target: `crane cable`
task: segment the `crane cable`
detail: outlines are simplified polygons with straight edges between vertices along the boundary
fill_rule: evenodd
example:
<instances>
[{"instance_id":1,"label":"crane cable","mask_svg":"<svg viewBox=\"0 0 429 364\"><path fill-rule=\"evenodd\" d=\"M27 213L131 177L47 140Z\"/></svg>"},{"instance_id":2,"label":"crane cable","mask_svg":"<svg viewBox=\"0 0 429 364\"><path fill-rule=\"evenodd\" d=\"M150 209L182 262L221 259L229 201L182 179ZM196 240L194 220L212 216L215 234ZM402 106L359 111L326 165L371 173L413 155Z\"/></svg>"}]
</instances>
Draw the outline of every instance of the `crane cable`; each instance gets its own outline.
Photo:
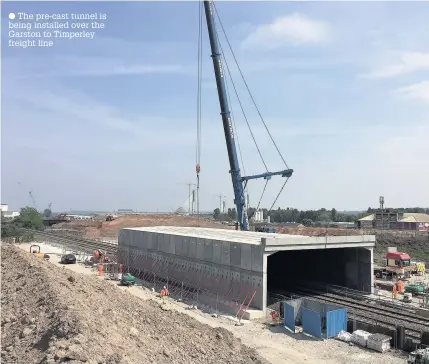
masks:
<instances>
[{"instance_id":1,"label":"crane cable","mask_svg":"<svg viewBox=\"0 0 429 364\"><path fill-rule=\"evenodd\" d=\"M241 101L238 95L238 93L234 82L232 78L228 63L224 54L222 46L220 42L218 40L220 50L221 50L222 57L226 66L227 72L233 86L233 88L240 106L242 112L245 120L250 132L260 157L264 165L267 172L268 172L268 169L265 161L263 157L252 130L249 123ZM234 123L235 125L235 121L234 119Z\"/></svg>"},{"instance_id":2,"label":"crane cable","mask_svg":"<svg viewBox=\"0 0 429 364\"><path fill-rule=\"evenodd\" d=\"M239 64L227 35L221 19L216 6L213 0L213 7L215 10L216 15L230 50L240 74L246 88L254 106L255 107L262 122L269 136L279 155L287 169L290 169L285 159L281 153L269 129L256 103L248 85ZM268 212L269 213L272 209L280 196L290 177L287 177L284 183L275 199ZM266 181L262 194L261 198L258 204L258 208L264 194L267 184L269 180ZM225 60L225 64L226 64L229 75L232 79L226 59ZM247 121L246 116L245 118L250 130L250 126ZM233 82L235 92L236 90L235 86ZM254 140L255 144L256 142L255 138ZM252 136L253 138L253 134L251 131ZM259 147L258 150L259 153Z\"/></svg>"},{"instance_id":3,"label":"crane cable","mask_svg":"<svg viewBox=\"0 0 429 364\"><path fill-rule=\"evenodd\" d=\"M225 84L227 97L230 108L231 117L233 125L233 131L236 138L240 157L241 166L243 170L244 175L246 174L245 169L239 138L238 131L236 125L234 112L232 106L230 94L228 84L227 78L225 78ZM225 58L223 56L224 62L227 65Z\"/></svg>"},{"instance_id":4,"label":"crane cable","mask_svg":"<svg viewBox=\"0 0 429 364\"><path fill-rule=\"evenodd\" d=\"M224 27L217 10L215 3L213 1L213 8L214 8L222 30L228 44L228 46L231 52L245 86L254 105L262 122L263 122L265 128L280 157L284 163L287 168L288 170L289 168L285 160L273 138L259 109L257 106L249 87L242 72L236 57L229 40L226 34Z\"/></svg>"},{"instance_id":5,"label":"crane cable","mask_svg":"<svg viewBox=\"0 0 429 364\"><path fill-rule=\"evenodd\" d=\"M199 16L198 48L197 57L198 61L197 88L197 129L196 152L196 163L197 185L196 197L197 201L197 226L199 226L199 217L200 213L199 208L199 196L200 168L201 146L201 130L202 100L201 96L202 78L202 26L203 10L203 6L201 1L199 1Z\"/></svg>"},{"instance_id":6,"label":"crane cable","mask_svg":"<svg viewBox=\"0 0 429 364\"><path fill-rule=\"evenodd\" d=\"M224 63L226 67L227 73L231 81L236 97L241 109L242 113L247 125L259 155L266 170L268 173L268 168L258 144L255 137L252 129L249 122L243 106L233 79L231 73L227 60L217 33L216 34L219 46ZM230 98L227 81L227 78L225 78L225 82L227 91L227 96L230 106L233 123L237 139L241 161L243 166L243 172L245 173L243 160L240 146L238 137L237 128L235 124L235 120L232 109L232 103L230 102ZM262 192L255 211L258 210L262 201L269 179L267 179ZM223 33L226 39L227 37L225 31ZM219 15L217 13L217 17L220 23ZM245 193L245 191L242 192Z\"/></svg>"},{"instance_id":7,"label":"crane cable","mask_svg":"<svg viewBox=\"0 0 429 364\"><path fill-rule=\"evenodd\" d=\"M246 114L243 107L241 100L239 96L233 79L231 74L227 60L217 33L216 35L221 53L227 72L226 72L229 77L235 93L237 100L239 103L242 113L252 137L253 140L263 164L264 164L266 170L268 173L268 168L266 163L263 157L258 144L254 135ZM245 171L240 144L238 136L238 130L236 126L235 119L230 98L230 96L227 79L225 76L225 81L227 97L230 107L231 114L231 118L233 122L233 126L237 141L241 162L243 169L245 175ZM255 211L258 210L262 200L269 180L267 179ZM243 190L243 194L247 193L246 190ZM245 199L245 195L241 196ZM247 184L245 188L247 189Z\"/></svg>"}]
</instances>

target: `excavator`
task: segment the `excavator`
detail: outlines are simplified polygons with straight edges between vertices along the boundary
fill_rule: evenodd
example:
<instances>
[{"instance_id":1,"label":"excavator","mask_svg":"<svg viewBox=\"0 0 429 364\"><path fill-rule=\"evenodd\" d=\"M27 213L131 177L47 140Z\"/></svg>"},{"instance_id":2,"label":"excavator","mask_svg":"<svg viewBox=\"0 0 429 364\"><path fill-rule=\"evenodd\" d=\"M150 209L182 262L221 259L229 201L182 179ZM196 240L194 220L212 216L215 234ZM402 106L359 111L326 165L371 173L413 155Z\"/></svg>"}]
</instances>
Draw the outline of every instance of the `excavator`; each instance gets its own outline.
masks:
<instances>
[{"instance_id":1,"label":"excavator","mask_svg":"<svg viewBox=\"0 0 429 364\"><path fill-rule=\"evenodd\" d=\"M44 253L42 253L39 245L31 245L30 248L30 253L34 254L38 257L48 260L50 259L50 256L48 254Z\"/></svg>"}]
</instances>

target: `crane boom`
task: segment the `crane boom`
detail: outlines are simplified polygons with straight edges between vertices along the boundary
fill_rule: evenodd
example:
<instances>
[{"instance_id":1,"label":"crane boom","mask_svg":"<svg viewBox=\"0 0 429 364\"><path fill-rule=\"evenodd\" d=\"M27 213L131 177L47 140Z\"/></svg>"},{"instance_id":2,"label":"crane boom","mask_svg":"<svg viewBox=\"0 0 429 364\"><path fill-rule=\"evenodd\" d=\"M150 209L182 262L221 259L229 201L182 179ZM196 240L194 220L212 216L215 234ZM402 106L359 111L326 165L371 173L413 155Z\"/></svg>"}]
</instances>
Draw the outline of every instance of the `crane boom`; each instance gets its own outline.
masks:
<instances>
[{"instance_id":1,"label":"crane boom","mask_svg":"<svg viewBox=\"0 0 429 364\"><path fill-rule=\"evenodd\" d=\"M248 220L246 208L244 191L246 185L249 180L263 178L268 180L275 175L280 175L283 177L289 177L293 174L293 169L289 169L277 172L268 172L253 176L242 177L240 171L232 121L230 111L225 82L225 74L223 69L219 44L216 30L214 12L212 0L204 0L204 7L211 49L213 64L217 87L223 125L230 167L230 171L234 193L234 203L236 206L238 223L241 230L248 231Z\"/></svg>"},{"instance_id":2,"label":"crane boom","mask_svg":"<svg viewBox=\"0 0 429 364\"><path fill-rule=\"evenodd\" d=\"M231 177L234 191L234 204L236 205L238 222L239 222L241 230L248 230L248 223L247 214L245 206L244 190L238 160L231 117L230 112L227 95L224 77L225 75L222 66L222 62L214 20L213 7L212 1L204 1L204 6L210 42L213 63L221 111L222 120L229 160Z\"/></svg>"}]
</instances>

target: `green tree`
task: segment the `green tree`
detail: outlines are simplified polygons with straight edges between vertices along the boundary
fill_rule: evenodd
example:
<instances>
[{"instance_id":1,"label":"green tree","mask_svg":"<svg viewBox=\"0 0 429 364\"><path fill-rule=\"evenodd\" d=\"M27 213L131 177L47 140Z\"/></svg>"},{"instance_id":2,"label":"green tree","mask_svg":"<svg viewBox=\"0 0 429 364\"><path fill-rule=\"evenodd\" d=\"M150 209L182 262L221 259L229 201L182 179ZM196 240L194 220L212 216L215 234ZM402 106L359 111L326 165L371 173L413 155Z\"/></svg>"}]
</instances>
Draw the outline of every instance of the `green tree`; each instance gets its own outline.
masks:
<instances>
[{"instance_id":1,"label":"green tree","mask_svg":"<svg viewBox=\"0 0 429 364\"><path fill-rule=\"evenodd\" d=\"M337 220L337 212L335 208L332 208L331 213L331 221L336 222Z\"/></svg>"},{"instance_id":2,"label":"green tree","mask_svg":"<svg viewBox=\"0 0 429 364\"><path fill-rule=\"evenodd\" d=\"M47 208L43 211L42 216L46 218L47 218L51 217L52 213L52 211L48 208Z\"/></svg>"},{"instance_id":3,"label":"green tree","mask_svg":"<svg viewBox=\"0 0 429 364\"><path fill-rule=\"evenodd\" d=\"M312 226L313 224L313 220L306 218L302 220L302 224L305 226Z\"/></svg>"},{"instance_id":4,"label":"green tree","mask_svg":"<svg viewBox=\"0 0 429 364\"><path fill-rule=\"evenodd\" d=\"M331 220L331 218L329 214L325 212L317 216L316 221L327 222Z\"/></svg>"},{"instance_id":5,"label":"green tree","mask_svg":"<svg viewBox=\"0 0 429 364\"><path fill-rule=\"evenodd\" d=\"M220 213L220 209L218 208L216 208L213 213L213 218L216 220L218 220L221 214Z\"/></svg>"},{"instance_id":6,"label":"green tree","mask_svg":"<svg viewBox=\"0 0 429 364\"><path fill-rule=\"evenodd\" d=\"M29 207L24 207L21 211L19 216L10 221L4 221L2 214L2 219L1 234L2 238L11 237L17 237L24 241L31 241L35 238L32 233L23 229L39 230L43 230L44 228L42 216L38 213L36 209Z\"/></svg>"},{"instance_id":7,"label":"green tree","mask_svg":"<svg viewBox=\"0 0 429 364\"><path fill-rule=\"evenodd\" d=\"M228 208L228 210L227 214L230 220L231 220L235 221L237 217L236 209L234 208Z\"/></svg>"},{"instance_id":8,"label":"green tree","mask_svg":"<svg viewBox=\"0 0 429 364\"><path fill-rule=\"evenodd\" d=\"M30 207L22 208L19 216L12 221L18 227L28 229L39 230L43 230L44 226L42 217L35 208Z\"/></svg>"}]
</instances>

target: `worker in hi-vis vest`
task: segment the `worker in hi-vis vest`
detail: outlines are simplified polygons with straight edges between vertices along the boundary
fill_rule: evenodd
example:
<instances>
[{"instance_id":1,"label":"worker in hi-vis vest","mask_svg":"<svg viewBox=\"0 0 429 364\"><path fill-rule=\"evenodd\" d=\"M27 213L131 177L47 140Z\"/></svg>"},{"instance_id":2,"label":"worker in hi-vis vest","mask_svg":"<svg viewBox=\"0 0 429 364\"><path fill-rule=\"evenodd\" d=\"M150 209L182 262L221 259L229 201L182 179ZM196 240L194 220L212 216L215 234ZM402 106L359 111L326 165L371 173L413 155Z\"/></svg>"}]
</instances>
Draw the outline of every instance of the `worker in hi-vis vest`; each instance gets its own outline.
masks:
<instances>
[{"instance_id":1,"label":"worker in hi-vis vest","mask_svg":"<svg viewBox=\"0 0 429 364\"><path fill-rule=\"evenodd\" d=\"M168 296L169 294L168 290L165 285L160 293L160 296L162 300L162 303L165 304Z\"/></svg>"}]
</instances>

